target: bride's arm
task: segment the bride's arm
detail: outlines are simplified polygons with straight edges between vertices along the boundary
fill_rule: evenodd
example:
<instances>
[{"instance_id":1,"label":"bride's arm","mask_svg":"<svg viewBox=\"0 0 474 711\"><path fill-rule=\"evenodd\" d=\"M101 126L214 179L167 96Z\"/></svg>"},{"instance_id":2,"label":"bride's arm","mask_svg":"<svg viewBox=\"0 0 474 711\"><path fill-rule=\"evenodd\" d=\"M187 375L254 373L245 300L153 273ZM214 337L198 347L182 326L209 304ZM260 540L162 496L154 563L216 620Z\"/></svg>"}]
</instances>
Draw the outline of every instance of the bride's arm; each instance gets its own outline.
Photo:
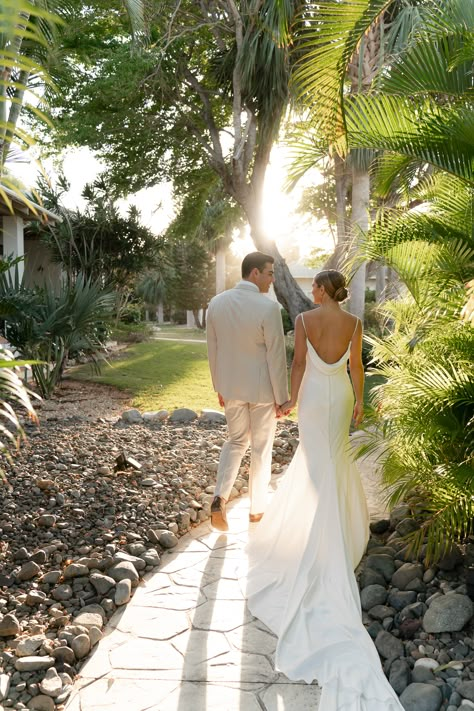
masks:
<instances>
[{"instance_id":1,"label":"bride's arm","mask_svg":"<svg viewBox=\"0 0 474 711\"><path fill-rule=\"evenodd\" d=\"M358 426L363 418L363 403L364 381L364 371L362 359L362 326L360 320L357 325L356 330L352 339L349 361L349 368L356 401L354 409L354 416L355 425Z\"/></svg>"},{"instance_id":2,"label":"bride's arm","mask_svg":"<svg viewBox=\"0 0 474 711\"><path fill-rule=\"evenodd\" d=\"M306 355L307 351L306 336L301 316L300 314L296 319L295 324L295 343L294 354L291 369L291 394L290 399L281 409L286 412L294 408L297 402L299 390L306 366Z\"/></svg>"}]
</instances>

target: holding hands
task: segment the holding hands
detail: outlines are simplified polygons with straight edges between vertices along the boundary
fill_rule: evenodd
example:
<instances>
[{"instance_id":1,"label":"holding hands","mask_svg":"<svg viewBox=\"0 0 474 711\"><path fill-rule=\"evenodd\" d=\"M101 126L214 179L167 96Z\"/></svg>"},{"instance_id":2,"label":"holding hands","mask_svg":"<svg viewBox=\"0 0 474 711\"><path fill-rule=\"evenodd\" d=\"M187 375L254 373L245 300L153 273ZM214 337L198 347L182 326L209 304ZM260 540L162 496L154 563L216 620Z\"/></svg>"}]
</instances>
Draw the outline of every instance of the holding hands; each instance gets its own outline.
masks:
<instances>
[{"instance_id":1,"label":"holding hands","mask_svg":"<svg viewBox=\"0 0 474 711\"><path fill-rule=\"evenodd\" d=\"M286 402L280 405L277 405L277 418L288 415L295 406L297 404L291 399Z\"/></svg>"}]
</instances>

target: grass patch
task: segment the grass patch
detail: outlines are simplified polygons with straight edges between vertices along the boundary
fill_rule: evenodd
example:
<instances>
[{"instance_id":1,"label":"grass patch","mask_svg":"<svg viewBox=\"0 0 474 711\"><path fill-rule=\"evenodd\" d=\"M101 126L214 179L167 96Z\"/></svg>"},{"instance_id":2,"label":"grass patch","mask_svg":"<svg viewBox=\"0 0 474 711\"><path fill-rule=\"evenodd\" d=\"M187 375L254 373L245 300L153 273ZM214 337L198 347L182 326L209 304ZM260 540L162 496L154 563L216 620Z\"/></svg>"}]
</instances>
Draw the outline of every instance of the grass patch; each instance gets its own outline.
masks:
<instances>
[{"instance_id":1,"label":"grass patch","mask_svg":"<svg viewBox=\"0 0 474 711\"><path fill-rule=\"evenodd\" d=\"M126 350L123 357L103 367L100 375L94 375L89 366L81 366L70 370L71 375L76 378L113 386L130 392L133 399L133 406L143 411L164 409L171 410L180 407L188 407L197 411L207 408L220 409L216 394L213 390L208 366L206 345L153 340L131 345Z\"/></svg>"},{"instance_id":2,"label":"grass patch","mask_svg":"<svg viewBox=\"0 0 474 711\"><path fill-rule=\"evenodd\" d=\"M155 325L154 333L155 337L160 338L195 340L206 340L206 331L195 328L188 328L184 326L178 326L174 324L165 324L159 326Z\"/></svg>"}]
</instances>

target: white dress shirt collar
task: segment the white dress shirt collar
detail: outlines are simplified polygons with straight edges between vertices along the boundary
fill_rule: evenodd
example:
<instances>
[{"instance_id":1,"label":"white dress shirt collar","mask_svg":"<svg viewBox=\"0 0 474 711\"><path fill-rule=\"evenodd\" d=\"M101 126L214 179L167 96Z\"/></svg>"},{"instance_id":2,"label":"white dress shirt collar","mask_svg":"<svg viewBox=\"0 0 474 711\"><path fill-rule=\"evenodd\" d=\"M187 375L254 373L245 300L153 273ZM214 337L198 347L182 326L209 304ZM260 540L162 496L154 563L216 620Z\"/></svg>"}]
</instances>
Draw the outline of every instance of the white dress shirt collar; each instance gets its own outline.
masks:
<instances>
[{"instance_id":1,"label":"white dress shirt collar","mask_svg":"<svg viewBox=\"0 0 474 711\"><path fill-rule=\"evenodd\" d=\"M257 285L247 280L242 279L236 284L235 288L248 288L256 291L259 292L259 289Z\"/></svg>"}]
</instances>

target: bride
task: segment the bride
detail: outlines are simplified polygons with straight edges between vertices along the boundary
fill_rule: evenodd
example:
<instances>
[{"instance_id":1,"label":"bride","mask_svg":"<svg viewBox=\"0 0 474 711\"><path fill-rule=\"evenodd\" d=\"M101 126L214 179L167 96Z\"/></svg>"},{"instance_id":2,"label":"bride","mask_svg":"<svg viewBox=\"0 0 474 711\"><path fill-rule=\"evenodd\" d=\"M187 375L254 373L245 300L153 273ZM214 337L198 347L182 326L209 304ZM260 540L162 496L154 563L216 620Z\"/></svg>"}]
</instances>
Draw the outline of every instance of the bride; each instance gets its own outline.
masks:
<instances>
[{"instance_id":1,"label":"bride","mask_svg":"<svg viewBox=\"0 0 474 711\"><path fill-rule=\"evenodd\" d=\"M360 320L342 310L339 305L348 296L343 275L333 269L316 274L312 290L314 301L321 308L299 315L295 324L295 351L291 374L291 399L280 409L286 414L299 402L299 422L300 444L263 519L248 546L249 565L246 594L250 611L267 625L279 638L276 651L276 668L292 680L317 681L322 687L320 711L398 711L403 708L383 673L377 651L362 623L359 593L354 571L365 550L369 534L367 506L358 471L352 460L348 436L351 419L358 425L363 417L362 326ZM347 372L348 359L351 381Z\"/></svg>"}]
</instances>

